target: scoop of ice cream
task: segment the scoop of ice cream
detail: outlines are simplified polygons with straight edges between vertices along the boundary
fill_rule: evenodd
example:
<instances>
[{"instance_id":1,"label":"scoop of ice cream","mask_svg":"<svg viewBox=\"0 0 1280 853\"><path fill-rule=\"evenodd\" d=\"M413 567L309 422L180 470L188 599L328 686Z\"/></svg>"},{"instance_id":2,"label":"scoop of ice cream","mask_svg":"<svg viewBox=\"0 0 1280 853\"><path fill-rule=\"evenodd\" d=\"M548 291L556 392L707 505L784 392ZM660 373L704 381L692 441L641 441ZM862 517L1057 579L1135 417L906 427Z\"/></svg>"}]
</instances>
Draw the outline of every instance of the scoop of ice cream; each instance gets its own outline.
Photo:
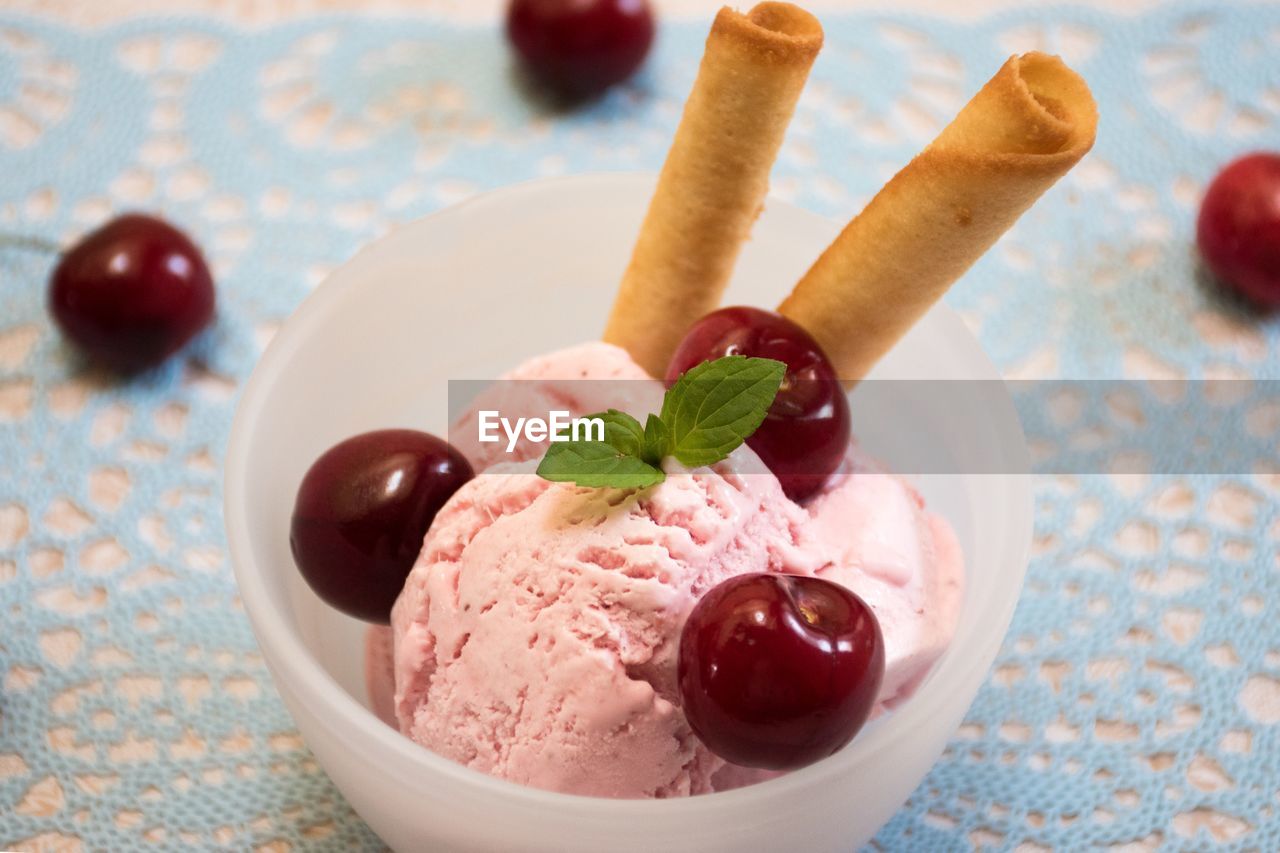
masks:
<instances>
[{"instance_id":1,"label":"scoop of ice cream","mask_svg":"<svg viewBox=\"0 0 1280 853\"><path fill-rule=\"evenodd\" d=\"M522 461L542 456L546 445L520 439L509 452L507 436L500 430L495 431L501 440L483 443L479 438L480 416L481 411L496 412L513 424L520 418L536 417L546 419L553 410L566 411L572 416L588 415L614 408L630 413L643 420L645 415L660 410L664 388L632 360L624 349L601 342L589 342L528 360L479 393L450 429L450 441L472 464L474 471L479 472L497 463Z\"/></svg>"},{"instance_id":2,"label":"scoop of ice cream","mask_svg":"<svg viewBox=\"0 0 1280 853\"><path fill-rule=\"evenodd\" d=\"M724 763L699 743L680 712L675 670L680 626L699 595L734 574L764 571L811 573L825 563L825 549L809 535L807 513L789 500L751 452L743 447L722 464L690 473L671 467L666 482L645 491L594 490L547 482L533 475L533 462L499 467L465 485L437 517L391 617L395 638L395 711L401 730L422 745L473 768L525 784L564 792L619 797L663 797L707 792Z\"/></svg>"},{"instance_id":3,"label":"scoop of ice cream","mask_svg":"<svg viewBox=\"0 0 1280 853\"><path fill-rule=\"evenodd\" d=\"M963 596L963 555L949 522L927 511L920 495L900 478L887 473L852 448L845 467L807 507L815 534L835 557L818 575L842 584L868 602L878 618L885 642L886 670L879 703L890 709L910 696L948 646L955 632Z\"/></svg>"},{"instance_id":4,"label":"scoop of ice cream","mask_svg":"<svg viewBox=\"0 0 1280 853\"><path fill-rule=\"evenodd\" d=\"M482 474L461 489L439 513L392 614L393 661L383 635L369 636L369 691L376 710L421 745L484 772L534 786L573 793L621 797L662 797L725 790L777 775L728 765L701 745L684 720L674 679L679 630L699 595L732 575L756 571L812 572L850 587L874 609L885 637L887 670L879 704L893 708L911 695L953 637L962 596L963 568L959 546L947 521L928 513L916 491L851 448L846 467L804 508L790 501L756 455L744 446L717 467L689 472L672 465L665 483L641 492L584 489L540 480L533 472L545 445L519 441L514 449L476 441L478 411L496 408L506 417L545 416L555 408L578 416L613 407L640 416L660 409L662 389L619 348L593 342L526 362L480 396L455 426L452 439Z\"/></svg>"}]
</instances>

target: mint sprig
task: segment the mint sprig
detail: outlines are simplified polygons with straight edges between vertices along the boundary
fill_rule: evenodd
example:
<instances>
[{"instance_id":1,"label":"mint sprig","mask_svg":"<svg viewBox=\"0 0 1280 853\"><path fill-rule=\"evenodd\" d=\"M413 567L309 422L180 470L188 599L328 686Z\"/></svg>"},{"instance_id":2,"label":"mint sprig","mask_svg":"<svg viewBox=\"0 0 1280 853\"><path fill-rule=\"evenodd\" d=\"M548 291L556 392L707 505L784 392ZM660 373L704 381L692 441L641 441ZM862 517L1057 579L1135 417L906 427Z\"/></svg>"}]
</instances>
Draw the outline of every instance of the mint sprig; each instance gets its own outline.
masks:
<instances>
[{"instance_id":1,"label":"mint sprig","mask_svg":"<svg viewBox=\"0 0 1280 853\"><path fill-rule=\"evenodd\" d=\"M691 368L667 391L659 414L649 414L643 427L636 418L614 409L586 417L604 420L604 441L561 441L551 443L536 472L540 477L557 482L572 482L586 487L642 488L665 481L662 461L670 456L687 467L707 466L723 460L753 434L763 421L781 385L787 367L777 360L729 355Z\"/></svg>"},{"instance_id":2,"label":"mint sprig","mask_svg":"<svg viewBox=\"0 0 1280 853\"><path fill-rule=\"evenodd\" d=\"M768 359L731 356L697 365L681 376L665 396L660 417L671 433L667 451L685 466L695 467L713 464L725 458L760 426L780 387L786 368L784 362Z\"/></svg>"}]
</instances>

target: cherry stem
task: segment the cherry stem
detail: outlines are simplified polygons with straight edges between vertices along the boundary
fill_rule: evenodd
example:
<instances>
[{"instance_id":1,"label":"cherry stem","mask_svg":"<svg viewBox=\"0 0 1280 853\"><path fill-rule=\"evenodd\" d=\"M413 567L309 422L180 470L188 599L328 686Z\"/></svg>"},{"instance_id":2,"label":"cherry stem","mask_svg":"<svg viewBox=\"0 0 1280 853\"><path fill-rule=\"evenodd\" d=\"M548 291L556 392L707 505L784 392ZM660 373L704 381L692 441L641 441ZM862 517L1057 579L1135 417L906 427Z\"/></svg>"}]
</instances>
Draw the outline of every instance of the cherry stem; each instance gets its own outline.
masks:
<instances>
[{"instance_id":1,"label":"cherry stem","mask_svg":"<svg viewBox=\"0 0 1280 853\"><path fill-rule=\"evenodd\" d=\"M35 236L0 233L0 250L9 249L27 250L54 255L61 253L62 247L57 243L47 239Z\"/></svg>"}]
</instances>

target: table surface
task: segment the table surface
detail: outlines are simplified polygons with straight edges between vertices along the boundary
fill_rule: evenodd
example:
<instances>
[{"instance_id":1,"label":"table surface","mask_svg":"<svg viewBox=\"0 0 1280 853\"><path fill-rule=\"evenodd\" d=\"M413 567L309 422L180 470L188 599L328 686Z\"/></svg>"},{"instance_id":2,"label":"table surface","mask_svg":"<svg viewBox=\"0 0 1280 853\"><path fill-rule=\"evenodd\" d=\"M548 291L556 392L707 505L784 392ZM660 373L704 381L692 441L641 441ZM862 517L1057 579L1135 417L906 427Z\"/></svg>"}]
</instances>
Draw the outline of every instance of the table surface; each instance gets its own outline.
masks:
<instances>
[{"instance_id":1,"label":"table surface","mask_svg":"<svg viewBox=\"0 0 1280 853\"><path fill-rule=\"evenodd\" d=\"M0 248L0 733L0 848L64 850L147 847L377 849L379 845L315 765L276 696L235 594L221 526L219 465L238 388L283 318L337 263L398 224L483 190L542 175L658 168L692 79L711 3L669 1L662 37L644 75L579 113L549 114L513 87L492 0L485 3L329 0L73 3L68 0L11 0L0 8L0 231L68 242L119 209L151 208L184 225L209 252L219 283L219 323L172 363L124 384L89 369L61 344L43 309L49 255ZM1230 156L1280 142L1280 8L1253 4L1145 4L1117 14L1082 5L949 4L912 0L875 13L832 0L819 4L829 36L775 171L774 194L843 220L943 125L1010 52L1036 48L1061 53L1091 81L1103 113L1097 148L948 295L1008 377L1274 380L1280 376L1280 328L1202 284L1191 251L1200 188ZM1232 473L1157 476L1129 456L1106 469L1039 475L1033 564L1015 620L992 674L937 767L875 842L882 849L1280 849L1280 647L1279 474L1272 458ZM1280 406L1242 412L1250 433L1278 447ZM177 7L202 14L158 19L143 13ZM1134 419L1133 407L1113 406L1113 420ZM1068 406L1061 423L1084 428Z\"/></svg>"}]
</instances>

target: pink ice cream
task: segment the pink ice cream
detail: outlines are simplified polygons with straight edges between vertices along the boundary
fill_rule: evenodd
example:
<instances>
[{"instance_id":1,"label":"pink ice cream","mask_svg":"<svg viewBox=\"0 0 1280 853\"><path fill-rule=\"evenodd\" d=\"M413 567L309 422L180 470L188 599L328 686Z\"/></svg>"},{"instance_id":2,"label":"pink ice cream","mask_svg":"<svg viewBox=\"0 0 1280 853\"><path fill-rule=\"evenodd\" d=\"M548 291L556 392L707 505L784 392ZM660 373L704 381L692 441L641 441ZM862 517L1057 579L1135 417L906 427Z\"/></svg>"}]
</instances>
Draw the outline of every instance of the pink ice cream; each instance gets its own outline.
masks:
<instances>
[{"instance_id":1,"label":"pink ice cream","mask_svg":"<svg viewBox=\"0 0 1280 853\"><path fill-rule=\"evenodd\" d=\"M878 702L889 709L909 698L950 643L957 626L964 590L963 555L951 525L943 518L927 511L920 495L903 480L882 470L852 448L844 472L807 504L811 531L830 551L832 561L817 575L844 585L860 596L875 611L885 640L886 670Z\"/></svg>"},{"instance_id":2,"label":"pink ice cream","mask_svg":"<svg viewBox=\"0 0 1280 853\"><path fill-rule=\"evenodd\" d=\"M742 474L760 465L748 451L691 477L673 468L667 482L644 492L588 489L538 479L532 460L476 478L455 496L433 524L422 554L394 608L396 712L402 730L419 743L471 767L521 783L572 793L620 797L665 797L711 791L711 775L725 764L700 745L680 711L675 675L679 628L700 594L733 575L757 571L811 573L821 566L818 543L810 539L805 511L786 499L774 477Z\"/></svg>"},{"instance_id":3,"label":"pink ice cream","mask_svg":"<svg viewBox=\"0 0 1280 853\"><path fill-rule=\"evenodd\" d=\"M743 446L721 464L689 472L671 463L665 483L640 492L587 489L540 480L534 461L493 466L493 445L464 448L482 474L458 491L437 517L391 617L394 661L386 664L387 629L370 633L368 681L374 708L419 744L476 769L517 782L564 792L617 797L663 797L703 793L757 781L763 774L724 764L694 737L680 709L675 674L679 630L696 599L709 588L734 575L762 571L817 574L852 588L877 612L885 639L887 668L880 703L889 708L907 699L951 640L962 596L963 558L948 523L926 511L919 496L901 480L880 471L851 448L848 465L807 507L791 502L755 454ZM629 378L623 400L600 398L615 383L543 382L521 405L545 415L548 401L580 415L614 406L641 416L658 408L663 390L614 346L589 344L533 360L510 375L528 379ZM543 447L519 448L514 457L532 459Z\"/></svg>"}]
</instances>

